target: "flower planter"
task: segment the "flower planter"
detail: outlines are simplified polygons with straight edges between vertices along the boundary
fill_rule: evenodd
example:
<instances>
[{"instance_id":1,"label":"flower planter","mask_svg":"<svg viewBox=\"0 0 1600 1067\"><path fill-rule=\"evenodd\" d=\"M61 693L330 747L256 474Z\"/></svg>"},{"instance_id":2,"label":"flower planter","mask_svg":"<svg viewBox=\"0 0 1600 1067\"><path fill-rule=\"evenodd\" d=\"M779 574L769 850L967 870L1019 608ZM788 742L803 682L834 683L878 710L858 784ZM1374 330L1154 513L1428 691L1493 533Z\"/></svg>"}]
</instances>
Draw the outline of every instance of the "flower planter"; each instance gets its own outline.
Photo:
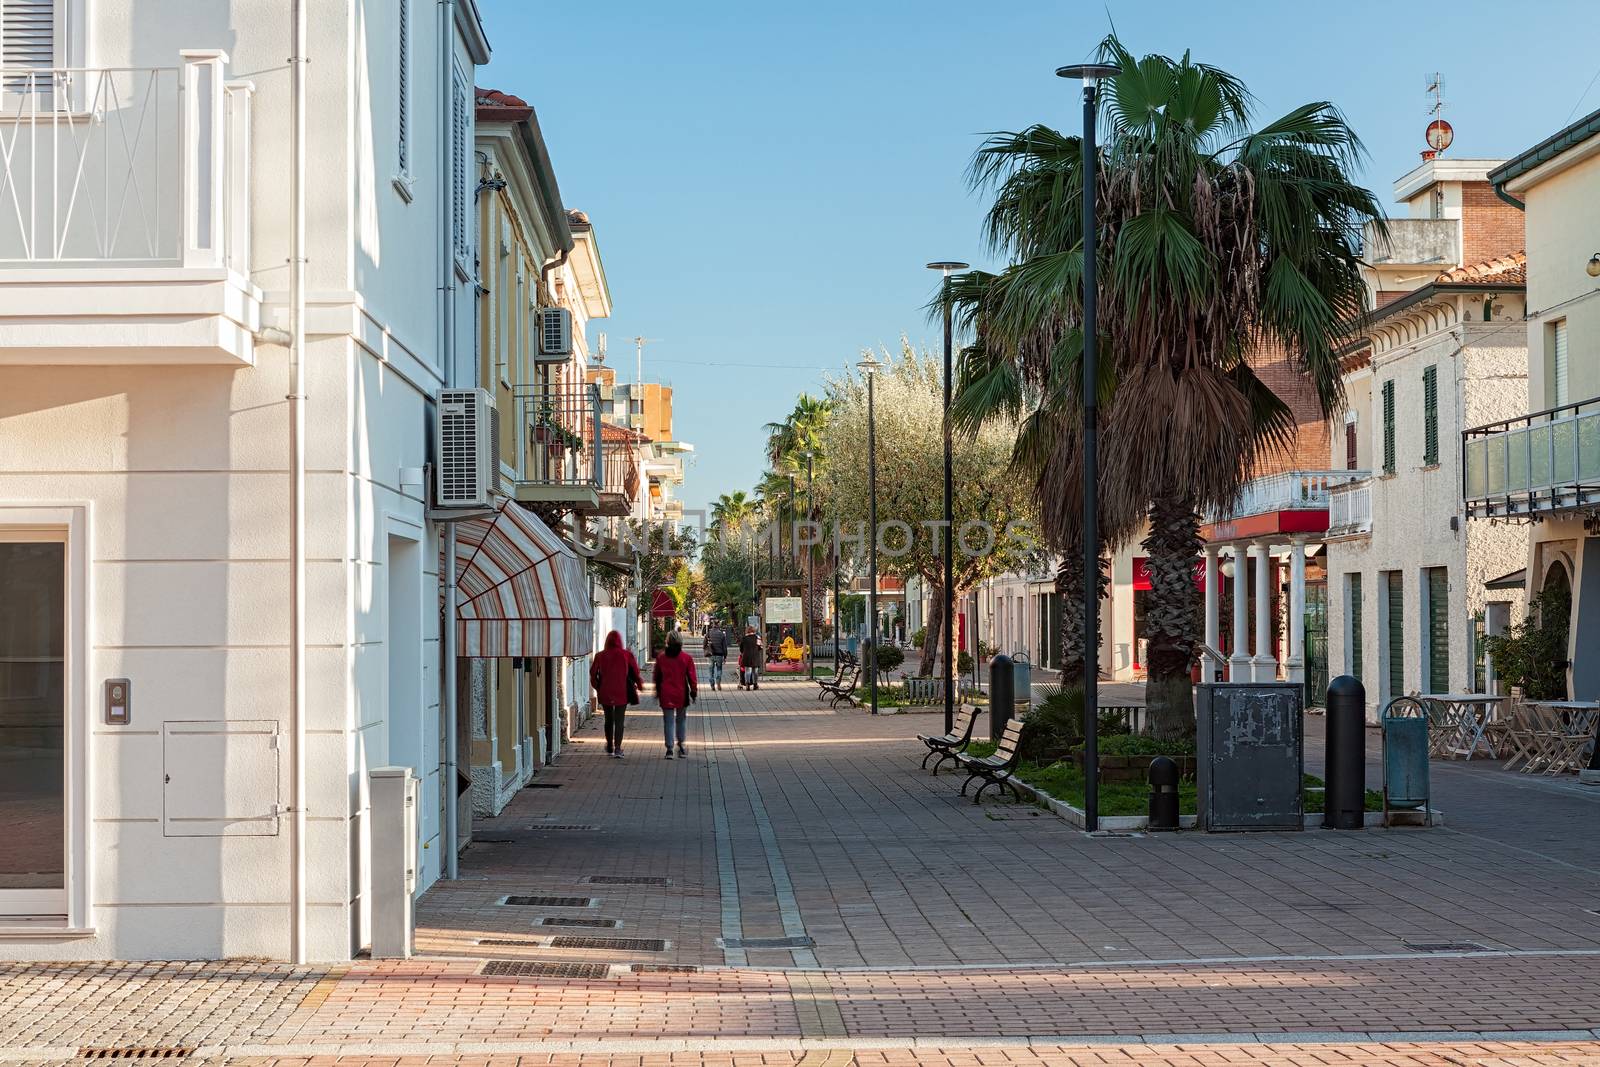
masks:
<instances>
[{"instance_id":1,"label":"flower planter","mask_svg":"<svg viewBox=\"0 0 1600 1067\"><path fill-rule=\"evenodd\" d=\"M1130 756L1103 755L1098 758L1099 780L1103 782L1114 782L1129 781L1144 782L1148 780L1148 771L1151 761L1157 757L1152 755ZM1177 764L1181 778L1192 779L1196 772L1194 755L1175 755L1168 757ZM1080 771L1084 768L1084 754L1081 750L1073 753L1073 762Z\"/></svg>"}]
</instances>

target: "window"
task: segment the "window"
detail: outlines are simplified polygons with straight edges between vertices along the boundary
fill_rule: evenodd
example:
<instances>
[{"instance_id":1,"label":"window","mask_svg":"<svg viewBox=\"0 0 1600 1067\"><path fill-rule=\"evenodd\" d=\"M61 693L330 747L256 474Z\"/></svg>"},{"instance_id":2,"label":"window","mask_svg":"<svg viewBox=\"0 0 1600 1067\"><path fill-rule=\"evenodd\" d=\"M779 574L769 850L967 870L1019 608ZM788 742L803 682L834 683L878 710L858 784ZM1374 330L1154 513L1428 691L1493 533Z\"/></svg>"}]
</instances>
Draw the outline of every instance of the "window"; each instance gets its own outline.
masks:
<instances>
[{"instance_id":1,"label":"window","mask_svg":"<svg viewBox=\"0 0 1600 1067\"><path fill-rule=\"evenodd\" d=\"M1567 321L1562 319L1551 324L1550 337L1550 346L1551 356L1550 375L1552 386L1552 406L1559 407L1568 405L1569 399Z\"/></svg>"},{"instance_id":2,"label":"window","mask_svg":"<svg viewBox=\"0 0 1600 1067\"><path fill-rule=\"evenodd\" d=\"M410 7L412 0L398 0L397 83L397 163L399 174L402 178L410 176L409 140L410 128L409 101L410 50Z\"/></svg>"},{"instance_id":3,"label":"window","mask_svg":"<svg viewBox=\"0 0 1600 1067\"><path fill-rule=\"evenodd\" d=\"M453 245L458 264L465 270L471 259L468 223L468 169L470 124L469 97L465 78L459 66L453 71L451 110L451 210Z\"/></svg>"},{"instance_id":4,"label":"window","mask_svg":"<svg viewBox=\"0 0 1600 1067\"><path fill-rule=\"evenodd\" d=\"M56 61L58 38L57 0L0 0L0 61L5 67L48 70L59 65ZM7 85L11 91L26 90L26 83L18 86ZM36 91L50 87L47 83L34 86Z\"/></svg>"},{"instance_id":5,"label":"window","mask_svg":"<svg viewBox=\"0 0 1600 1067\"><path fill-rule=\"evenodd\" d=\"M1394 474L1396 469L1395 424L1395 395L1394 380L1384 382L1382 389L1382 398L1383 436L1382 441L1384 474Z\"/></svg>"},{"instance_id":6,"label":"window","mask_svg":"<svg viewBox=\"0 0 1600 1067\"><path fill-rule=\"evenodd\" d=\"M1387 639L1383 697L1388 700L1404 694L1404 639L1403 576L1401 571L1387 571L1385 575L1385 635Z\"/></svg>"},{"instance_id":7,"label":"window","mask_svg":"<svg viewBox=\"0 0 1600 1067\"><path fill-rule=\"evenodd\" d=\"M1363 636L1364 632L1362 574L1350 572L1347 576L1348 657L1347 662L1349 673L1359 680L1363 678Z\"/></svg>"},{"instance_id":8,"label":"window","mask_svg":"<svg viewBox=\"0 0 1600 1067\"><path fill-rule=\"evenodd\" d=\"M1424 464L1430 466L1438 464L1439 459L1438 411L1437 394L1437 365L1426 367L1423 374L1424 414Z\"/></svg>"},{"instance_id":9,"label":"window","mask_svg":"<svg viewBox=\"0 0 1600 1067\"><path fill-rule=\"evenodd\" d=\"M1345 428L1346 470L1358 470L1358 447L1357 426L1354 421L1348 421Z\"/></svg>"},{"instance_id":10,"label":"window","mask_svg":"<svg viewBox=\"0 0 1600 1067\"><path fill-rule=\"evenodd\" d=\"M1426 634L1427 664L1426 677L1429 693L1449 693L1449 628L1448 569L1443 567L1425 568L1424 575L1427 599Z\"/></svg>"}]
</instances>

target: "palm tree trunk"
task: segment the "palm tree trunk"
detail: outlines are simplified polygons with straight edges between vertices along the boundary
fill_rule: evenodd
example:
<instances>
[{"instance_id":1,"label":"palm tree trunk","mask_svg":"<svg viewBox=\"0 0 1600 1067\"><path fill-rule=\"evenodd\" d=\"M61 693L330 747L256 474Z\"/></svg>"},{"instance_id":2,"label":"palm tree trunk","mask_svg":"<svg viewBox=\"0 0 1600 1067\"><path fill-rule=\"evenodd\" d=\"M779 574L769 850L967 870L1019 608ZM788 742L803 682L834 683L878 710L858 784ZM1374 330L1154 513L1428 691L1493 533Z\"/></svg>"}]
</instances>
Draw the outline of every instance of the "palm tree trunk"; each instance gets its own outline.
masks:
<instances>
[{"instance_id":1,"label":"palm tree trunk","mask_svg":"<svg viewBox=\"0 0 1600 1067\"><path fill-rule=\"evenodd\" d=\"M1194 562L1202 547L1197 512L1182 494L1171 491L1154 496L1149 509L1150 532L1144 543L1151 585L1150 596L1145 613L1145 634L1148 644L1148 678L1146 695L1152 732L1160 739L1194 738L1195 728L1191 675L1202 618L1201 596L1194 579Z\"/></svg>"},{"instance_id":2,"label":"palm tree trunk","mask_svg":"<svg viewBox=\"0 0 1600 1067\"><path fill-rule=\"evenodd\" d=\"M1081 686L1085 657L1084 623L1082 607L1083 584L1081 543L1067 546L1059 560L1055 577L1055 589L1060 619L1060 648L1061 686L1066 687Z\"/></svg>"},{"instance_id":3,"label":"palm tree trunk","mask_svg":"<svg viewBox=\"0 0 1600 1067\"><path fill-rule=\"evenodd\" d=\"M931 677L939 663L939 655L943 647L943 636L942 629L944 621L942 588L927 582L928 587L932 593L927 621L925 625L922 650L917 673L919 677Z\"/></svg>"}]
</instances>

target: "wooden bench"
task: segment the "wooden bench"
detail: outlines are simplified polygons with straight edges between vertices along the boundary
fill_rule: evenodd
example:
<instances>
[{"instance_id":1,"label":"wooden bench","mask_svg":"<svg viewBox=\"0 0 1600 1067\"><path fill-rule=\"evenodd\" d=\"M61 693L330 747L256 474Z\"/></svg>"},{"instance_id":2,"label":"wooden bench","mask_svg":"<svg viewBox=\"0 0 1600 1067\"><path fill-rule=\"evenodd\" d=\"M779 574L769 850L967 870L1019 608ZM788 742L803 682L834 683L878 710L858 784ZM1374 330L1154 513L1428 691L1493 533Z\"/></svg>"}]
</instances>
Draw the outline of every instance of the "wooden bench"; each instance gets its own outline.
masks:
<instances>
[{"instance_id":1,"label":"wooden bench","mask_svg":"<svg viewBox=\"0 0 1600 1067\"><path fill-rule=\"evenodd\" d=\"M819 688L818 700L832 696L836 697L841 692L853 691L859 676L860 669L858 664L851 662L843 665L839 675L833 678L815 680Z\"/></svg>"},{"instance_id":2,"label":"wooden bench","mask_svg":"<svg viewBox=\"0 0 1600 1067\"><path fill-rule=\"evenodd\" d=\"M859 707L859 702L855 695L859 685L860 671L858 667L849 677L848 682L832 687L828 691L831 695L830 707L837 707L841 701L852 707Z\"/></svg>"},{"instance_id":3,"label":"wooden bench","mask_svg":"<svg viewBox=\"0 0 1600 1067\"><path fill-rule=\"evenodd\" d=\"M927 769L929 759L937 755L939 759L934 763L932 774L936 776L940 767L947 760L955 762L970 743L979 715L979 708L973 704L961 709L955 716L952 733L937 735L917 735L929 750L922 762L922 768Z\"/></svg>"},{"instance_id":4,"label":"wooden bench","mask_svg":"<svg viewBox=\"0 0 1600 1067\"><path fill-rule=\"evenodd\" d=\"M963 752L956 756L958 764L967 771L968 777L960 792L964 797L972 781L982 778L983 782L973 796L974 803L978 803L984 790L991 785L1010 790L1020 802L1025 796L1011 780L1021 757L1021 744L1024 728L1023 720L1013 719L1007 725L995 752L989 756L975 757Z\"/></svg>"}]
</instances>

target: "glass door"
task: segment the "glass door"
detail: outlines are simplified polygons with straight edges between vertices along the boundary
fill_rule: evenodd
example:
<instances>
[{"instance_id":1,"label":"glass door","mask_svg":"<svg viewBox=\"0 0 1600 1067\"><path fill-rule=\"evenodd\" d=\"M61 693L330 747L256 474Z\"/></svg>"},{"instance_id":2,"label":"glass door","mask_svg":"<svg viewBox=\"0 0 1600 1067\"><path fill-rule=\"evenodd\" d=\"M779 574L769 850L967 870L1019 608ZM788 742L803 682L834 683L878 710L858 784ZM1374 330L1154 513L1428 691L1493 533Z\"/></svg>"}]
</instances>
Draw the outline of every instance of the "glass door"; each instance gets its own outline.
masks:
<instances>
[{"instance_id":1,"label":"glass door","mask_svg":"<svg viewBox=\"0 0 1600 1067\"><path fill-rule=\"evenodd\" d=\"M0 914L61 914L65 912L66 825L65 782L66 670L66 535L0 528L0 824L7 830L0 840Z\"/></svg>"}]
</instances>

